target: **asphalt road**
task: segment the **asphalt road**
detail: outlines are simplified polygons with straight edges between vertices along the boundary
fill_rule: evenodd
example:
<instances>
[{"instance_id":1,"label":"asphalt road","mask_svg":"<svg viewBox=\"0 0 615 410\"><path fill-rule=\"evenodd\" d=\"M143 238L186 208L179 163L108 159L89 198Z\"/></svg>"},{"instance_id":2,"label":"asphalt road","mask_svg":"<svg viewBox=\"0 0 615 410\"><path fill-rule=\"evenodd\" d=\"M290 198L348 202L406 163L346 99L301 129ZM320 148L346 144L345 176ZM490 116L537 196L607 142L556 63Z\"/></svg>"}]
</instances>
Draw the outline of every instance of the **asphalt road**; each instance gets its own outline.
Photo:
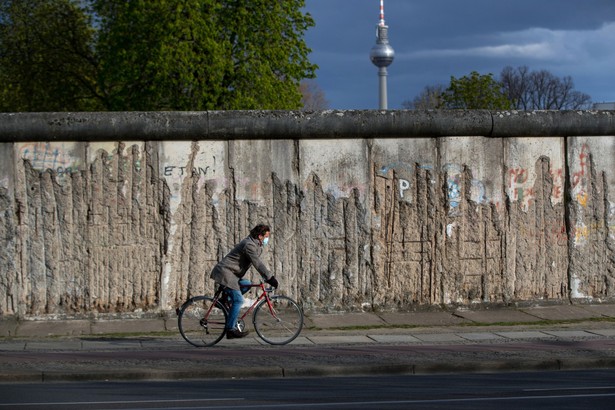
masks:
<instances>
[{"instance_id":1,"label":"asphalt road","mask_svg":"<svg viewBox=\"0 0 615 410\"><path fill-rule=\"evenodd\" d=\"M275 378L141 382L34 383L22 384L0 384L1 409L140 409L258 409L262 408L307 409L406 409L410 408L433 409L474 409L478 408L519 409L612 409L615 396L615 370L523 373L476 374L310 378L279 379Z\"/></svg>"}]
</instances>

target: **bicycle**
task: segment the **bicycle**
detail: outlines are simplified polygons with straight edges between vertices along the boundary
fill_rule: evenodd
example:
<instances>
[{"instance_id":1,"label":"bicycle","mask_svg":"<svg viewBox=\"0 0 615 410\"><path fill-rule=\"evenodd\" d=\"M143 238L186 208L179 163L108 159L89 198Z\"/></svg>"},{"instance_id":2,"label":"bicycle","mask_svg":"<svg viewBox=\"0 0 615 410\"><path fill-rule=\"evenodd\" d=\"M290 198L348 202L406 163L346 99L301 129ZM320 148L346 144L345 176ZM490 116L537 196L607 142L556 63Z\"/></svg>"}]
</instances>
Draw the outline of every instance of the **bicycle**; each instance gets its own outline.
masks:
<instances>
[{"instance_id":1,"label":"bicycle","mask_svg":"<svg viewBox=\"0 0 615 410\"><path fill-rule=\"evenodd\" d=\"M241 332L245 329L245 319L252 311L252 321L255 331L262 340L272 345L285 345L297 338L303 328L304 318L302 310L294 300L286 296L278 295L272 295L274 288L268 288L262 283L247 285L251 288L260 288L260 293L255 301L238 319L238 327ZM210 347L219 342L226 335L226 324L230 306L223 298L224 287L219 286L213 297L205 296L196 296L189 299L177 310L179 331L184 339L189 343L197 347Z\"/></svg>"}]
</instances>

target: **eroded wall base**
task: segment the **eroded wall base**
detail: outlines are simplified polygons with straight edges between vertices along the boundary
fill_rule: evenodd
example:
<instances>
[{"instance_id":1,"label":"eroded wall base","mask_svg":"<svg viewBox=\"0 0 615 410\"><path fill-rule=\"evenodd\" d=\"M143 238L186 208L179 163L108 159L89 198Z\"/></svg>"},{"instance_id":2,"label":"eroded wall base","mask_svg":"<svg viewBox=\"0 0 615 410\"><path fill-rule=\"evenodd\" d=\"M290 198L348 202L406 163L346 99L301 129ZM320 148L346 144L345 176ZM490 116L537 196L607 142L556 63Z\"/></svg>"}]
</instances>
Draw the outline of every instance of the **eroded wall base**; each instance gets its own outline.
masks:
<instances>
[{"instance_id":1,"label":"eroded wall base","mask_svg":"<svg viewBox=\"0 0 615 410\"><path fill-rule=\"evenodd\" d=\"M536 139L463 137L443 139L310 141L302 140L183 142L0 144L4 177L0 186L0 314L26 316L142 312L174 309L190 296L214 291L209 273L217 261L257 223L269 223L274 231L265 259L281 283L281 291L301 301L306 311L334 311L366 309L410 309L440 305L466 305L609 300L615 297L615 202L613 198L615 138L556 138L538 143Z\"/></svg>"}]
</instances>

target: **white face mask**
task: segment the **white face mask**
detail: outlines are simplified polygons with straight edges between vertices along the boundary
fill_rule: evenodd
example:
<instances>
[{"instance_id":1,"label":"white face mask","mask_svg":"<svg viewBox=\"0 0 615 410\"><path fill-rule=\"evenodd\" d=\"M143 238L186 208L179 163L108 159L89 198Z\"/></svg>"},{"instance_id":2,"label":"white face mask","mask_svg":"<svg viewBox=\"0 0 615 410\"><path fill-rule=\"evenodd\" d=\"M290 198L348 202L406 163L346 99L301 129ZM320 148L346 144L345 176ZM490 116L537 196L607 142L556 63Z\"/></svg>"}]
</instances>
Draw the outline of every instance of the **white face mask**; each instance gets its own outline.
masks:
<instances>
[{"instance_id":1,"label":"white face mask","mask_svg":"<svg viewBox=\"0 0 615 410\"><path fill-rule=\"evenodd\" d=\"M267 245L269 241L269 237L265 237L262 242L263 246L266 246Z\"/></svg>"}]
</instances>

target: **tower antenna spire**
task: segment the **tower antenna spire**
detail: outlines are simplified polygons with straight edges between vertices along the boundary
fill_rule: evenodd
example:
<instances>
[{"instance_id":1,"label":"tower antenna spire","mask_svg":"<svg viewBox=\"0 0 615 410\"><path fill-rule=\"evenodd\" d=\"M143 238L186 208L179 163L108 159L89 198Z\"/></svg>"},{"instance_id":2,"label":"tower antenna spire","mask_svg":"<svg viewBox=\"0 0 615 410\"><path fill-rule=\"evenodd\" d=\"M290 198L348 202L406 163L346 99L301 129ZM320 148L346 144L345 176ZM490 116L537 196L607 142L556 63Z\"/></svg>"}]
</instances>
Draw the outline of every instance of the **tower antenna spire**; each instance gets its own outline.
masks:
<instances>
[{"instance_id":1,"label":"tower antenna spire","mask_svg":"<svg viewBox=\"0 0 615 410\"><path fill-rule=\"evenodd\" d=\"M370 58L373 64L378 67L379 85L379 108L383 110L388 109L387 84L387 67L394 61L394 50L390 45L388 39L388 27L385 23L384 16L384 0L380 0L380 16L379 23L376 28L376 45L372 47L370 54Z\"/></svg>"}]
</instances>

